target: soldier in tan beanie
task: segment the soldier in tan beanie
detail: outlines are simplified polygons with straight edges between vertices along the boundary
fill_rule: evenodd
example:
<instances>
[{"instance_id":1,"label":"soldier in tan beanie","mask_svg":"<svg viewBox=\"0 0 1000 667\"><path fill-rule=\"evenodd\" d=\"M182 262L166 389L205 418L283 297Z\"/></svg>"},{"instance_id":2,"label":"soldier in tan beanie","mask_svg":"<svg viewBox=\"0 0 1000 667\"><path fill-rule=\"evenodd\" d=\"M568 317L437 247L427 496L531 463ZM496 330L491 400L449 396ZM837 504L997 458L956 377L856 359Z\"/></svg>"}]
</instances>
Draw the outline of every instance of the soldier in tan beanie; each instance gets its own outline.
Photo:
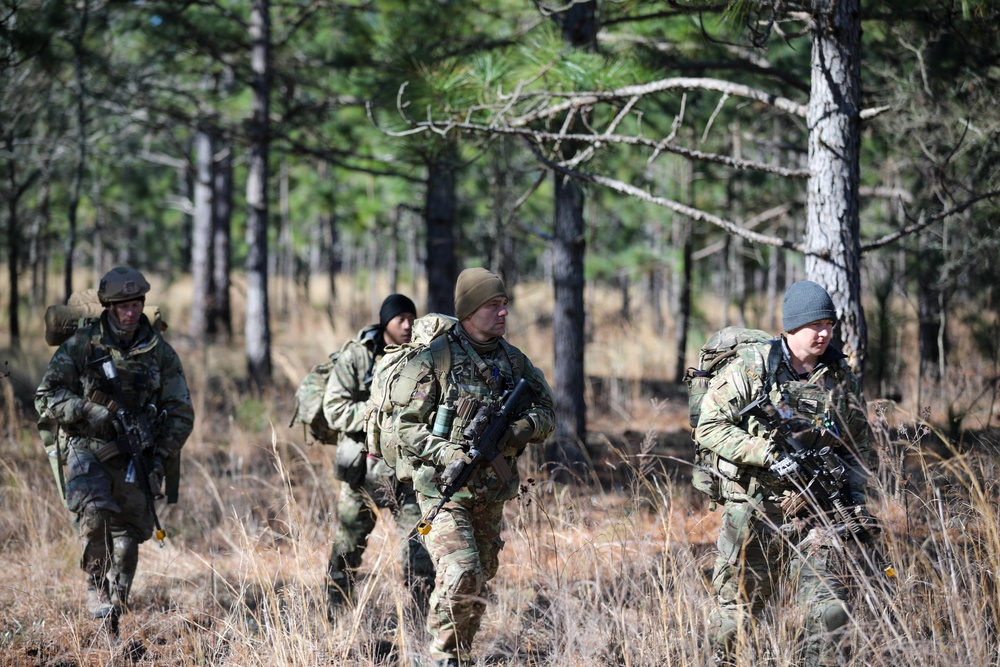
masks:
<instances>
[{"instance_id":1,"label":"soldier in tan beanie","mask_svg":"<svg viewBox=\"0 0 1000 667\"><path fill-rule=\"evenodd\" d=\"M421 509L425 514L441 500L441 492L468 462L471 444L462 433L480 406L496 400L523 378L529 383L531 399L508 429L501 452L513 476L502 483L490 465L478 467L466 485L443 506L423 540L434 561L436 576L426 624L432 639L430 652L436 666L453 667L472 664L471 648L483 616L488 595L487 584L497 573L501 547L501 522L504 503L518 494L517 460L529 442L542 442L552 430L554 421L553 398L543 375L520 350L505 341L508 296L502 279L484 268L471 268L461 272L455 287L455 309L459 322L446 336L452 366L442 387L434 371L434 356L429 349L415 355L399 373L392 394L410 399L395 409L393 428L402 445L401 455L414 470L413 483ZM454 408L455 416L442 432L432 427L442 407Z\"/></svg>"}]
</instances>

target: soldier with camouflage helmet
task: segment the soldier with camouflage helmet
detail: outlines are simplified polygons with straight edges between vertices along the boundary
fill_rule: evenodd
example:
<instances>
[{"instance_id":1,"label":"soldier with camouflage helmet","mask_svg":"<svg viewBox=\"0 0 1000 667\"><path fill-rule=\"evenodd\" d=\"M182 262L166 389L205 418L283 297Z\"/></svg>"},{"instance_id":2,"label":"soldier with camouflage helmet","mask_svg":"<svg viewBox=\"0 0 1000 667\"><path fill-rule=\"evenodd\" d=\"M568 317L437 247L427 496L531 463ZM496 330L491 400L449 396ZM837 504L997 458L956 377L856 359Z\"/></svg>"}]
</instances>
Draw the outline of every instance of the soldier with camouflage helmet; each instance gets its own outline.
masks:
<instances>
[{"instance_id":1,"label":"soldier with camouflage helmet","mask_svg":"<svg viewBox=\"0 0 1000 667\"><path fill-rule=\"evenodd\" d=\"M829 343L838 317L831 297L822 286L807 280L790 285L783 299L783 335L772 343L760 343L741 350L736 359L714 377L703 400L695 439L711 451L714 467L720 476L724 510L713 579L717 602L710 619L710 639L718 654L731 661L733 644L746 617L758 617L767 602L775 597L780 585L788 585L793 601L803 610L803 665L837 665L846 650L843 640L849 613L845 582L835 560L842 551L836 530L815 510L818 502L796 487L795 476L797 464L777 445L770 427L754 416L741 416L740 411L767 390L773 404L783 406L786 418L809 424L823 424L822 428L807 428L800 438L806 446L817 449L828 445L847 464L849 504L865 507L867 467L871 462L870 432L859 380L846 363L845 355Z\"/></svg>"},{"instance_id":2,"label":"soldier with camouflage helmet","mask_svg":"<svg viewBox=\"0 0 1000 667\"><path fill-rule=\"evenodd\" d=\"M436 577L426 624L432 639L430 652L437 665L448 667L471 664L470 650L485 610L488 582L496 575L503 542L500 536L504 502L516 496L520 487L515 463L529 442L543 442L554 426L553 396L541 371L519 350L505 340L508 297L503 281L485 268L472 268L461 272L455 287L455 310L459 323L446 334L451 363L445 386L440 386L434 368L434 357L430 349L422 350L402 368L392 390L393 419L392 427L401 442L401 455L413 469L413 482L421 508L425 514L440 501L442 486L447 486L470 461L470 444L460 435L481 404L495 400L522 378L527 379L532 399L510 425L500 452L514 475L503 484L490 466L479 466L465 487L453 495L438 513L424 541L434 561ZM436 413L445 403L456 408L447 438L432 434Z\"/></svg>"},{"instance_id":3,"label":"soldier with camouflage helmet","mask_svg":"<svg viewBox=\"0 0 1000 667\"><path fill-rule=\"evenodd\" d=\"M115 415L114 392L93 362L110 356L124 390L127 410L146 413L152 426L155 447L143 453L152 488L158 494L167 476L167 502L176 502L176 474L179 454L193 427L194 411L180 359L142 312L149 285L143 274L132 268L116 267L102 277L97 294L104 309L96 322L80 328L56 350L36 392L35 405L41 419L57 424L67 443L66 505L73 514L83 546L81 564L88 581L88 612L95 618L116 617L126 609L138 559L138 546L152 535L154 524L146 496L138 484L126 480L129 463L128 446L122 440Z\"/></svg>"},{"instance_id":4,"label":"soldier with camouflage helmet","mask_svg":"<svg viewBox=\"0 0 1000 667\"><path fill-rule=\"evenodd\" d=\"M356 572L361 563L368 539L376 524L377 515L371 505L389 508L396 519L398 531L403 538L402 555L404 578L418 608L423 610L434 579L433 565L429 555L419 540L410 538L413 527L421 517L412 484L397 481L394 472L383 460L366 452L363 428L374 364L384 353L387 345L401 345L410 341L416 308L412 300L401 294L391 294L381 304L378 324L369 325L359 333L356 339L344 347L333 366L325 388L323 410L328 424L341 434L336 453L335 476L341 481L336 511L338 521L328 566L328 611L332 612L353 594Z\"/></svg>"}]
</instances>

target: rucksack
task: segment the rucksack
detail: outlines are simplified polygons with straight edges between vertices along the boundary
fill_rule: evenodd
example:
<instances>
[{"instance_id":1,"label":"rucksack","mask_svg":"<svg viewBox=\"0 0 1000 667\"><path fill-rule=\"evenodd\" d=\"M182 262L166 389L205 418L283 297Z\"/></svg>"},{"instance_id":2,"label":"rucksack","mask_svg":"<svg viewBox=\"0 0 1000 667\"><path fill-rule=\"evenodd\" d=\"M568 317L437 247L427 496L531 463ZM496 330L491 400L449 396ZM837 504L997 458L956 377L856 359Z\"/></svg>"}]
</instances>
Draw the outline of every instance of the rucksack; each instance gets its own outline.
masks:
<instances>
[{"instance_id":1,"label":"rucksack","mask_svg":"<svg viewBox=\"0 0 1000 667\"><path fill-rule=\"evenodd\" d=\"M411 482L413 469L401 452L401 442L391 427L394 405L391 399L392 388L400 372L409 361L426 348L430 350L441 396L446 392L446 380L451 368L451 354L447 333L458 323L455 318L435 313L430 313L414 320L411 341L398 346L390 345L374 367L365 421L366 443L368 453L382 458L395 472L397 478L403 482Z\"/></svg>"},{"instance_id":2,"label":"rucksack","mask_svg":"<svg viewBox=\"0 0 1000 667\"><path fill-rule=\"evenodd\" d=\"M736 358L739 351L750 346L775 341L775 336L762 330L731 326L717 331L710 336L699 352L699 362L697 367L688 367L684 379L688 386L689 397L689 417L695 449L692 476L692 485L701 492L709 496L713 504L721 499L719 477L705 448L701 447L694 434L700 419L701 405L712 378Z\"/></svg>"},{"instance_id":3,"label":"rucksack","mask_svg":"<svg viewBox=\"0 0 1000 667\"><path fill-rule=\"evenodd\" d=\"M301 423L312 438L324 444L336 445L340 433L327 422L323 409L323 403L327 382L334 366L342 352L351 344L362 342L379 325L370 325L360 331L356 338L349 340L338 350L331 353L326 360L314 365L301 381L295 392L295 408L289 426Z\"/></svg>"}]
</instances>

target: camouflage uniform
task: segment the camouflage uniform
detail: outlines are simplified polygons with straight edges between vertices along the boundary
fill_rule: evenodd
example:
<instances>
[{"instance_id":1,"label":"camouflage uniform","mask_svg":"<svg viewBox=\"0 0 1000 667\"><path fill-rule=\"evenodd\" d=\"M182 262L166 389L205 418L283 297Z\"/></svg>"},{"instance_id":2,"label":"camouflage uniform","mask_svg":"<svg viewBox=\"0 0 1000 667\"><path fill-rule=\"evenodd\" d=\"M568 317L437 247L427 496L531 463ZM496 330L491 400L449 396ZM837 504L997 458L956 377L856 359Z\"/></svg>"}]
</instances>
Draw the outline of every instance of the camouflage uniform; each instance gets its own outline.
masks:
<instances>
[{"instance_id":1,"label":"camouflage uniform","mask_svg":"<svg viewBox=\"0 0 1000 667\"><path fill-rule=\"evenodd\" d=\"M342 435L337 446L335 476L341 481L337 509L338 522L328 566L328 597L332 608L352 593L355 572L360 566L368 537L375 527L377 516L371 503L378 507L388 507L396 518L397 530L402 542L402 559L405 581L420 609L426 606L425 600L434 582L433 563L425 548L411 533L421 514L412 485L399 482L393 470L381 459L367 454L365 448L364 422L374 362L384 348L382 329L377 324L362 329L356 340L344 348L331 371L324 394L323 408L328 424Z\"/></svg>"},{"instance_id":2,"label":"camouflage uniform","mask_svg":"<svg viewBox=\"0 0 1000 667\"><path fill-rule=\"evenodd\" d=\"M57 349L36 391L35 404L41 420L57 423L68 447L67 458L66 505L73 514L84 547L80 566L88 574L90 591L101 600L110 600L117 608L125 608L137 564L138 544L152 536L153 522L146 497L137 484L125 482L128 466L127 445L118 440L113 431L94 432L84 419L88 401L108 406L112 392L91 362L108 352L120 377L129 410L148 414L156 451L145 451L146 470L153 470L158 464L171 468L193 428L194 412L180 358L143 315L129 343L118 340L110 328L106 311L94 325L80 329ZM168 502L176 502L175 478L168 474Z\"/></svg>"},{"instance_id":3,"label":"camouflage uniform","mask_svg":"<svg viewBox=\"0 0 1000 667\"><path fill-rule=\"evenodd\" d=\"M780 580L788 581L795 603L804 611L804 653L806 664L836 664L839 638L848 619L845 584L836 558L841 546L837 535L821 518L812 515L808 503L794 503L794 482L777 479L768 469L773 461L768 428L754 417L739 418L739 411L763 393L770 343L748 347L713 380L703 402L696 439L713 453L715 467L722 477L722 493L725 503L713 579L718 605L712 615L712 642L720 651L730 647L745 614L756 616L777 591ZM865 502L866 466L870 458L870 432L858 378L849 370L844 355L830 345L808 377L801 378L792 369L782 337L782 358L769 394L774 405L787 404L790 395L808 395L824 404L841 437L809 431L802 438L807 447L830 445L848 466L850 498L862 506Z\"/></svg>"},{"instance_id":4,"label":"camouflage uniform","mask_svg":"<svg viewBox=\"0 0 1000 667\"><path fill-rule=\"evenodd\" d=\"M494 339L492 347L474 343L458 324L448 335L451 363L446 389L439 386L430 349L419 352L402 370L391 391L395 419L393 426L402 442L403 455L414 468L413 481L421 509L426 513L441 497L438 478L458 447L467 452L471 446L460 436L472 414L459 409L451 427L451 437L447 439L431 435L433 421L446 393L448 404L461 404L462 400L493 401L523 377L528 380L534 403L518 417L529 417L535 428L530 441L542 442L553 429L554 415L552 393L541 371L535 368L524 354L501 338ZM433 559L436 571L435 587L431 596L427 627L433 639L431 649L434 660L466 663L486 605L486 583L496 575L503 542L500 536L503 503L517 495L520 486L516 462L524 447L507 445L502 453L512 472L512 480L502 485L490 465L479 466L466 487L453 495L434 520L431 530L423 539Z\"/></svg>"}]
</instances>

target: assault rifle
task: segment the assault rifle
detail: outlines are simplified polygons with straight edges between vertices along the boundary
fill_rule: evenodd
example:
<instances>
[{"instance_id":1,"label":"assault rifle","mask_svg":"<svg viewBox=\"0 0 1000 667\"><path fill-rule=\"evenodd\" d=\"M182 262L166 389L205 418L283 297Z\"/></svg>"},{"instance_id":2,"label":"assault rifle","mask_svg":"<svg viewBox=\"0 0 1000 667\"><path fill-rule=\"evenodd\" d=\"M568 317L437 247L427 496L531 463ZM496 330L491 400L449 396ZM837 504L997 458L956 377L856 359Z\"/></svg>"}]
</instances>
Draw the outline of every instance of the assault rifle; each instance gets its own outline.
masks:
<instances>
[{"instance_id":1,"label":"assault rifle","mask_svg":"<svg viewBox=\"0 0 1000 667\"><path fill-rule=\"evenodd\" d=\"M740 411L740 416L748 415L755 416L776 433L778 443L786 446L791 451L786 451L799 465L796 482L799 493L807 493L816 506L830 517L837 532L842 535L847 534L857 541L869 553L876 568L891 580L896 576L895 569L875 547L874 541L882 531L877 521L864 506L856 503L848 493L849 476L845 462L827 445L817 449L805 446L793 431L789 421L772 402L768 394L764 393ZM830 423L830 427L836 434L836 426Z\"/></svg>"},{"instance_id":2,"label":"assault rifle","mask_svg":"<svg viewBox=\"0 0 1000 667\"><path fill-rule=\"evenodd\" d=\"M473 444L468 454L471 461L465 464L453 481L441 490L441 500L423 518L416 526L416 531L423 536L430 532L432 522L444 505L451 500L452 496L466 485L473 474L483 462L489 462L501 483L506 483L512 478L512 474L500 451L500 445L511 422L517 414L528 385L523 378L497 402L484 404L463 431L463 438Z\"/></svg>"},{"instance_id":3,"label":"assault rifle","mask_svg":"<svg viewBox=\"0 0 1000 667\"><path fill-rule=\"evenodd\" d=\"M126 482L136 483L146 497L147 505L155 526L154 534L160 546L164 546L165 532L161 526L155 508L156 495L151 486L143 455L146 450L155 451L155 445L146 415L140 412L133 412L127 408L125 396L117 370L110 356L106 355L93 362L113 392L112 397L117 405L115 416L128 446L129 465L126 475Z\"/></svg>"}]
</instances>

